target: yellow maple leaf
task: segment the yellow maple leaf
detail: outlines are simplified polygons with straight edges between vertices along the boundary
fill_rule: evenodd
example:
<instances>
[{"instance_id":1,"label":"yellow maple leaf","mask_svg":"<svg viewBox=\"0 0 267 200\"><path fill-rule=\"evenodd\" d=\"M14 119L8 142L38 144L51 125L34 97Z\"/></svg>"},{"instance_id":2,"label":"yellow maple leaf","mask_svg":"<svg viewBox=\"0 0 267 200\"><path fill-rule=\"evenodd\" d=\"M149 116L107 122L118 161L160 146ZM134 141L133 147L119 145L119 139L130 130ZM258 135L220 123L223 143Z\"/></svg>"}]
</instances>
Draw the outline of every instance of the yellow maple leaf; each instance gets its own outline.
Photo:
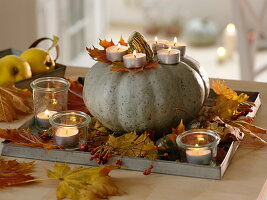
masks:
<instances>
[{"instance_id":1,"label":"yellow maple leaf","mask_svg":"<svg viewBox=\"0 0 267 200\"><path fill-rule=\"evenodd\" d=\"M96 167L90 168L76 167L72 169L65 163L59 164L54 164L54 171L47 170L47 175L49 179L56 180L60 181L59 185L57 189L57 199L62 199L66 198L74 200L84 200L107 199L108 196L118 195L119 194L117 186L115 184L108 175L110 171L119 168L115 166L106 166Z\"/></svg>"},{"instance_id":2,"label":"yellow maple leaf","mask_svg":"<svg viewBox=\"0 0 267 200\"><path fill-rule=\"evenodd\" d=\"M157 158L157 154L154 143L153 142L149 137L149 136L148 132L145 132L139 136L134 132L130 132L132 133L127 133L123 135L118 137L114 137L113 135L110 135L109 139L106 144L106 145L114 154L119 155L133 157L145 157L151 159L155 159Z\"/></svg>"},{"instance_id":3,"label":"yellow maple leaf","mask_svg":"<svg viewBox=\"0 0 267 200\"><path fill-rule=\"evenodd\" d=\"M212 86L212 88L217 95L216 100L216 105L212 107L213 112L217 115L223 120L230 120L234 117L238 115L240 113L238 110L240 102L241 103L247 100L248 100L249 96L243 93L239 95L234 91L232 89L228 88L226 84L222 81L216 80L218 81L213 81Z\"/></svg>"}]
</instances>

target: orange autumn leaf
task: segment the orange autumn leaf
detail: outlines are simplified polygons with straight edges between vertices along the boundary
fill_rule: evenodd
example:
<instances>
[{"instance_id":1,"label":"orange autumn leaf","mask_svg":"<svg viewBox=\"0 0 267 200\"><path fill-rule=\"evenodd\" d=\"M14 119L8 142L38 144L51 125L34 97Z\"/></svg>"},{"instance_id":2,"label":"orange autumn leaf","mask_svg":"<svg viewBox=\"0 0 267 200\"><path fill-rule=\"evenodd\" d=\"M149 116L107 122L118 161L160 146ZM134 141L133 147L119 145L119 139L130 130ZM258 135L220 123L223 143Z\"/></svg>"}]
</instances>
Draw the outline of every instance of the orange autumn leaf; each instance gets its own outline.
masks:
<instances>
[{"instance_id":1,"label":"orange autumn leaf","mask_svg":"<svg viewBox=\"0 0 267 200\"><path fill-rule=\"evenodd\" d=\"M121 35L119 42L118 43L124 46L127 46L128 45L124 40L122 36Z\"/></svg>"},{"instance_id":2,"label":"orange autumn leaf","mask_svg":"<svg viewBox=\"0 0 267 200\"><path fill-rule=\"evenodd\" d=\"M81 84L77 81L68 80L70 83L70 85L68 93L68 110L76 110L84 112L88 114L90 114L84 103L83 98L83 85Z\"/></svg>"},{"instance_id":3,"label":"orange autumn leaf","mask_svg":"<svg viewBox=\"0 0 267 200\"><path fill-rule=\"evenodd\" d=\"M28 90L24 90L16 88L14 85L7 84L9 85L6 85L0 86L0 121L9 122L14 121L12 120L18 119L18 114L26 114L31 113L33 112L32 95Z\"/></svg>"},{"instance_id":4,"label":"orange autumn leaf","mask_svg":"<svg viewBox=\"0 0 267 200\"><path fill-rule=\"evenodd\" d=\"M135 72L139 72L145 70L143 69L148 69L157 67L159 62L160 61L157 61L149 63L143 67L133 68L127 68L123 66L114 66L110 67L110 71L120 71Z\"/></svg>"},{"instance_id":5,"label":"orange autumn leaf","mask_svg":"<svg viewBox=\"0 0 267 200\"><path fill-rule=\"evenodd\" d=\"M110 41L98 39L101 41L99 41L99 45L101 46L105 49L111 46L114 46L115 45L112 40Z\"/></svg>"},{"instance_id":6,"label":"orange autumn leaf","mask_svg":"<svg viewBox=\"0 0 267 200\"><path fill-rule=\"evenodd\" d=\"M32 180L34 179L31 175L27 175L28 173L32 171L33 165L34 164L33 162L23 163L18 162L15 160L5 160L2 158L0 158L0 188L4 188L4 187L16 185L21 184L26 181Z\"/></svg>"},{"instance_id":7,"label":"orange autumn leaf","mask_svg":"<svg viewBox=\"0 0 267 200\"><path fill-rule=\"evenodd\" d=\"M227 87L227 86L224 81L222 81L216 80L212 82L212 88L217 95L223 95L225 98L230 99L231 99L237 96L237 93L231 89Z\"/></svg>"},{"instance_id":8,"label":"orange autumn leaf","mask_svg":"<svg viewBox=\"0 0 267 200\"><path fill-rule=\"evenodd\" d=\"M109 64L111 64L111 61L108 60L106 56L106 51L104 50L100 50L94 47L92 48L87 48L86 46L86 49L91 57L95 60L101 62Z\"/></svg>"},{"instance_id":9,"label":"orange autumn leaf","mask_svg":"<svg viewBox=\"0 0 267 200\"><path fill-rule=\"evenodd\" d=\"M0 138L2 138L6 140L11 141L11 144L21 145L24 146L39 147L47 149L64 148L61 146L56 145L52 142L48 143L41 142L43 141L35 135L31 133L27 130L21 129L20 130L16 129L0 129Z\"/></svg>"},{"instance_id":10,"label":"orange autumn leaf","mask_svg":"<svg viewBox=\"0 0 267 200\"><path fill-rule=\"evenodd\" d=\"M185 131L185 127L183 123L183 122L182 118L178 126L177 127L172 129L172 134L174 134L178 136L179 135Z\"/></svg>"}]
</instances>

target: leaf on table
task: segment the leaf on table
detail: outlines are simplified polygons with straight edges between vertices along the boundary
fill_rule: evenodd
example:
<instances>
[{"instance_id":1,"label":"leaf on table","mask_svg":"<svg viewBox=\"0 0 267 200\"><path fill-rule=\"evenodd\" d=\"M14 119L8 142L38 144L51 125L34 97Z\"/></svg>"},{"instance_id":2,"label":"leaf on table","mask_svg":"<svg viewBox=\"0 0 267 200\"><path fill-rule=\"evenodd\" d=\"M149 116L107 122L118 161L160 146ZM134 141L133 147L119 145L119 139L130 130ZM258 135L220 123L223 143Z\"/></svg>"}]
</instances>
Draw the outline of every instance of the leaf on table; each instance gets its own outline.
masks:
<instances>
[{"instance_id":1,"label":"leaf on table","mask_svg":"<svg viewBox=\"0 0 267 200\"><path fill-rule=\"evenodd\" d=\"M42 142L42 141L40 138L33 134L28 131L30 130L20 129L0 129L0 138L2 138L6 140L11 141L12 144L20 145L24 146L39 147L47 149L53 149L58 148L62 149L64 147L53 144L53 141L46 143Z\"/></svg>"},{"instance_id":2,"label":"leaf on table","mask_svg":"<svg viewBox=\"0 0 267 200\"><path fill-rule=\"evenodd\" d=\"M128 45L124 40L122 36L122 34L118 43L124 46L128 46Z\"/></svg>"},{"instance_id":3,"label":"leaf on table","mask_svg":"<svg viewBox=\"0 0 267 200\"><path fill-rule=\"evenodd\" d=\"M179 135L185 131L185 127L183 123L183 122L182 118L178 126L177 127L172 129L172 134L174 134L178 136Z\"/></svg>"},{"instance_id":4,"label":"leaf on table","mask_svg":"<svg viewBox=\"0 0 267 200\"><path fill-rule=\"evenodd\" d=\"M84 103L83 98L83 85L81 84L77 81L68 80L70 83L70 85L68 93L68 110L76 110L84 112L90 115L90 113Z\"/></svg>"},{"instance_id":5,"label":"leaf on table","mask_svg":"<svg viewBox=\"0 0 267 200\"><path fill-rule=\"evenodd\" d=\"M115 65L110 67L110 71L122 71L133 72L137 73L135 72L140 72L146 69L154 68L158 66L159 61L153 61L155 62L151 62L144 66L145 67L132 68L128 68L123 66L119 66Z\"/></svg>"},{"instance_id":6,"label":"leaf on table","mask_svg":"<svg viewBox=\"0 0 267 200\"><path fill-rule=\"evenodd\" d=\"M119 193L118 188L112 180L108 175L111 171L118 168L117 166L105 166L89 168L77 167L72 169L65 163L60 164L54 164L54 171L50 170L47 170L47 175L49 179L54 179L60 181L57 190L57 199L65 199L65 198L73 200L89 200L102 199L106 199L110 196L118 195Z\"/></svg>"},{"instance_id":7,"label":"leaf on table","mask_svg":"<svg viewBox=\"0 0 267 200\"><path fill-rule=\"evenodd\" d=\"M149 136L149 132L145 132L139 136L134 132L130 132L132 133L127 133L121 136L117 137L113 136L115 135L111 135L110 134L109 139L105 145L113 154L118 155L133 157L145 157L153 160L157 158L157 153L153 142L150 138Z\"/></svg>"},{"instance_id":8,"label":"leaf on table","mask_svg":"<svg viewBox=\"0 0 267 200\"><path fill-rule=\"evenodd\" d=\"M14 121L12 120L18 119L18 114L28 114L33 112L32 95L28 90L24 90L16 88L14 85L8 85L10 84L6 85L0 86L0 121L9 122Z\"/></svg>"},{"instance_id":9,"label":"leaf on table","mask_svg":"<svg viewBox=\"0 0 267 200\"><path fill-rule=\"evenodd\" d=\"M32 171L33 166L34 162L28 162L22 163L18 162L15 160L6 160L2 158L0 158L0 188L4 188L4 187L16 185L21 184L26 181L27 181L35 179L30 175L27 174Z\"/></svg>"}]
</instances>

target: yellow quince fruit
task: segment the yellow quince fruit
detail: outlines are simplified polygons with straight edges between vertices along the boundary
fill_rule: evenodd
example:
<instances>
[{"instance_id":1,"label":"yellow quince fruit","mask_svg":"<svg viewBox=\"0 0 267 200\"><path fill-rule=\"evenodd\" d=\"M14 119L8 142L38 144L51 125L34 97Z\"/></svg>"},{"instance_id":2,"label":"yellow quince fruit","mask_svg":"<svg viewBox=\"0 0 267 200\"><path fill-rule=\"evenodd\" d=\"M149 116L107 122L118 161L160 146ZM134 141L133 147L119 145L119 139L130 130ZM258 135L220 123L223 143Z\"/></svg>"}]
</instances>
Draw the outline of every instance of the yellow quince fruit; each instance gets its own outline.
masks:
<instances>
[{"instance_id":1,"label":"yellow quince fruit","mask_svg":"<svg viewBox=\"0 0 267 200\"><path fill-rule=\"evenodd\" d=\"M31 78L32 74L30 66L27 61L26 61L20 57L15 55L9 55L2 57L0 60L0 85L7 83L12 83L29 78Z\"/></svg>"},{"instance_id":2,"label":"yellow quince fruit","mask_svg":"<svg viewBox=\"0 0 267 200\"><path fill-rule=\"evenodd\" d=\"M36 48L32 48L28 49L21 54L20 57L26 60L29 64L31 68L32 74L35 75L51 70L55 68L55 63L48 51L46 51L43 49L35 47Z\"/></svg>"}]
</instances>

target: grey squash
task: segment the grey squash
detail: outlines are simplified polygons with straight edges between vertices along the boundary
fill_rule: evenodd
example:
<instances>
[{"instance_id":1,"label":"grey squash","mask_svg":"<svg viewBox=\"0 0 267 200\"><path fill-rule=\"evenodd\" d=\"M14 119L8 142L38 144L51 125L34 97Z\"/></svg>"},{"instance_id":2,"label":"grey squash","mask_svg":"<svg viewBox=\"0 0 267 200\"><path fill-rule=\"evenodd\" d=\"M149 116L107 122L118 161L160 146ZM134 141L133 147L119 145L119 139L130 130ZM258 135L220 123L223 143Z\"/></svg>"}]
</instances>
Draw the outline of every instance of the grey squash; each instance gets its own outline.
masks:
<instances>
[{"instance_id":1,"label":"grey squash","mask_svg":"<svg viewBox=\"0 0 267 200\"><path fill-rule=\"evenodd\" d=\"M96 63L88 72L85 78L85 83L83 95L85 103L92 115L98 119L103 125L112 130L120 133L133 131L142 132L149 129L155 130L159 135L171 131L171 128L176 127L182 118L186 122L191 119L198 113L209 93L209 80L207 75L203 68L196 61L186 56L182 58L180 63L175 65L166 65L160 64L157 68L147 69L139 73L125 72L113 72L109 70L109 65L102 63Z\"/></svg>"}]
</instances>

